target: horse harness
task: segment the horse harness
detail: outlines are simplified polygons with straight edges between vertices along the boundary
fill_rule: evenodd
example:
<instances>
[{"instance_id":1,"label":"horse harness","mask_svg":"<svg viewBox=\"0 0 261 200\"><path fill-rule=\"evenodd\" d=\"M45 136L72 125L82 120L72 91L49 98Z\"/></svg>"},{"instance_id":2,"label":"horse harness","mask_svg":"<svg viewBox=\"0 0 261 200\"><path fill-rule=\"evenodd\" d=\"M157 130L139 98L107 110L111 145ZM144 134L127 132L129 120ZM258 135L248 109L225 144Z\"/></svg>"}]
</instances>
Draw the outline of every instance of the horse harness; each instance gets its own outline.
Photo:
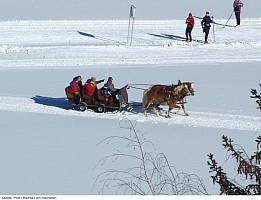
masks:
<instances>
[{"instance_id":1,"label":"horse harness","mask_svg":"<svg viewBox=\"0 0 261 200\"><path fill-rule=\"evenodd\" d=\"M179 102L185 98L186 96L185 94L183 98L182 96L180 97L179 97L175 95L172 95L171 97L171 93L174 92L174 91L177 85L178 87L179 85L180 84L176 85L172 85L168 87L169 88L162 91L165 93L165 97L163 102L166 101L169 105L170 101L175 100L177 100Z\"/></svg>"},{"instance_id":2,"label":"horse harness","mask_svg":"<svg viewBox=\"0 0 261 200\"><path fill-rule=\"evenodd\" d=\"M184 98L181 98L181 99L174 95L171 96L172 92L176 91L175 90L176 85L172 85L168 87L169 88L162 91L166 94L165 95L164 101L168 102L169 101L177 99L175 100L180 101Z\"/></svg>"}]
</instances>

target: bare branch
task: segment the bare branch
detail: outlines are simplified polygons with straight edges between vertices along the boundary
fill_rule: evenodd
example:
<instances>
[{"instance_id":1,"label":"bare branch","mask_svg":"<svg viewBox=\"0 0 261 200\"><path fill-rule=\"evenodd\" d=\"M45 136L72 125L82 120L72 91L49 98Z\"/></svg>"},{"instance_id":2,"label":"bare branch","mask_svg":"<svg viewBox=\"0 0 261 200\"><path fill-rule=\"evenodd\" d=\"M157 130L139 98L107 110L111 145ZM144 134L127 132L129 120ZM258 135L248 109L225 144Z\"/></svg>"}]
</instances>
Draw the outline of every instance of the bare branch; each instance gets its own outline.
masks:
<instances>
[{"instance_id":1,"label":"bare branch","mask_svg":"<svg viewBox=\"0 0 261 200\"><path fill-rule=\"evenodd\" d=\"M100 144L107 142L108 145L111 141L115 139L126 142L126 148L133 147L133 153L125 153L121 150L115 149L116 153L106 156L99 161L96 166L104 165L106 161L116 162L121 164L122 159L117 158L127 158L128 161L131 157L135 162L130 161L129 165L136 163L134 166L123 170L117 169L110 169L105 171L97 176L95 182L95 186L102 185L100 191L104 194L108 188L116 188L116 193L128 194L157 195L161 195L166 194L170 195L195 194L208 194L203 183L198 176L184 173L178 173L174 167L170 165L166 157L163 153L155 154L155 147L153 143L146 140L145 135L140 131L136 129L136 124L133 124L129 119L125 119L120 122L120 127L128 131L129 131L129 136L111 136L103 140Z\"/></svg>"}]
</instances>

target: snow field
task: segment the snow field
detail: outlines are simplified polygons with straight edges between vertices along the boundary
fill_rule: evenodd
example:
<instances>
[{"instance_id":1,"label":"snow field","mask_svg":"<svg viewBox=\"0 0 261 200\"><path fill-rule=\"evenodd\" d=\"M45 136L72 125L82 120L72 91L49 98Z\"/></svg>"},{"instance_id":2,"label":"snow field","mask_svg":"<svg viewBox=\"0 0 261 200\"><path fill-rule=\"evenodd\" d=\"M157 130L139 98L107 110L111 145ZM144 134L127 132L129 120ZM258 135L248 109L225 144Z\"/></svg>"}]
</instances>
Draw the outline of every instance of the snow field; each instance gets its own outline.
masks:
<instances>
[{"instance_id":1,"label":"snow field","mask_svg":"<svg viewBox=\"0 0 261 200\"><path fill-rule=\"evenodd\" d=\"M221 145L221 138L223 134L233 138L237 144L241 144L250 153L255 151L254 140L260 133L260 111L256 109L255 101L249 97L251 88L259 88L261 68L260 19L244 19L241 26L237 28L226 28L215 26L216 42L213 42L213 32L209 36L210 44L206 45L196 42L187 44L179 39L184 37L185 25L184 20L137 20L135 23L132 46L126 45L128 20L62 21L0 21L0 71L1 77L0 102L1 130L0 157L3 163L0 167L1 194L97 194L97 190L92 190L95 176L112 166L108 164L93 168L100 159L117 149L126 150L126 146L120 143L101 146L97 145L106 137L125 134L119 127L120 121L126 118L136 123L137 128L145 134L147 140L153 142L157 151L165 153L171 163L179 171L196 174L203 179L210 194L218 194L218 188L213 185L206 162L208 153L213 153L220 164L224 164L229 173L233 173L226 161L226 154ZM172 114L170 118L156 117L151 110L148 117L144 117L141 107L134 107L135 114L128 112L99 114L92 111L80 112L68 110L69 106L64 93L64 89L75 75L82 75L83 81L93 76L101 79L113 76L116 88L127 84L175 84L178 80L195 82L196 96L187 97L186 110L190 116L176 115ZM141 102L142 90L128 89L130 103ZM196 25L193 31L193 39L203 40L200 21L196 20ZM122 169L129 168L136 163L128 162L114 164ZM78 31L95 36L95 38L79 34ZM220 24L227 20L217 19ZM111 190L108 194L116 194Z\"/></svg>"}]
</instances>

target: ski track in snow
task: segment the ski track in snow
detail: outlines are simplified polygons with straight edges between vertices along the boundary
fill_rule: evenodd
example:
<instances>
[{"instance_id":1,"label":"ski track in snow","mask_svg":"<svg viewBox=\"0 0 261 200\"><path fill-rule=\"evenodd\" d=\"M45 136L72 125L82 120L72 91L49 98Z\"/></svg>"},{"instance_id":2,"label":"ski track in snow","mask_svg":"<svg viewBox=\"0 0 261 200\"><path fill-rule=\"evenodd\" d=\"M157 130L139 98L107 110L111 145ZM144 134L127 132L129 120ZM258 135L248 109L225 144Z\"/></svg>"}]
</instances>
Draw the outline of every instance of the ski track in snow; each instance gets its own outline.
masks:
<instances>
[{"instance_id":1,"label":"ski track in snow","mask_svg":"<svg viewBox=\"0 0 261 200\"><path fill-rule=\"evenodd\" d=\"M108 113L96 113L90 110L83 112L73 110L69 110L53 106L49 106L37 103L33 99L27 98L16 97L12 97L0 96L0 110L4 111L19 112L24 112L44 114L58 115L74 117L96 118L109 119L115 119L120 120L124 118L128 118L130 120L140 122L146 122L159 124L159 123L171 125L180 125L194 127L198 127L219 128L240 130L255 131L259 131L259 126L261 123L261 117L248 116L221 114L206 112L189 112L190 116L176 115L172 114L170 118L161 117L163 116L157 117L153 112L146 117L141 113L133 113L126 111L114 113L106 112Z\"/></svg>"},{"instance_id":2,"label":"ski track in snow","mask_svg":"<svg viewBox=\"0 0 261 200\"><path fill-rule=\"evenodd\" d=\"M244 62L261 62L261 56L260 52L261 46L261 33L260 29L261 25L261 19L242 19L242 27L234 28L225 28L221 26L215 25L215 43L214 40L212 30L209 36L210 44L206 45L196 42L188 44L180 40L184 37L185 24L183 20L136 20L134 29L132 46L131 47L126 44L127 40L128 20L80 21L12 21L0 22L1 29L0 48L0 70L21 69L72 69L81 68L85 66L92 67L109 67L117 65L140 65L144 64L151 65L168 65L186 63L201 64L205 63ZM193 30L193 38L199 40L203 40L202 30L200 26L200 21L196 19L196 24ZM193 56L189 60L187 54L189 48L193 52ZM95 38L78 34L78 31L95 36ZM217 22L225 24L227 20L220 20L216 19ZM203 55L212 55L210 56L201 56Z\"/></svg>"}]
</instances>

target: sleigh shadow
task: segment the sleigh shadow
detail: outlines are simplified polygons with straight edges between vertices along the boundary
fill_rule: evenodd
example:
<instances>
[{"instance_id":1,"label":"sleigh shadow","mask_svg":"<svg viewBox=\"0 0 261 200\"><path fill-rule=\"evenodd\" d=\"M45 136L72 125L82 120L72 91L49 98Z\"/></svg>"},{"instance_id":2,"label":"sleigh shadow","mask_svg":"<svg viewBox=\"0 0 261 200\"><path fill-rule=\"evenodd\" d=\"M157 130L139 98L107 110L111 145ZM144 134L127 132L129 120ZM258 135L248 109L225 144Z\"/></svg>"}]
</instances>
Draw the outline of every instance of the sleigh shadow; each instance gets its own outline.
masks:
<instances>
[{"instance_id":1,"label":"sleigh shadow","mask_svg":"<svg viewBox=\"0 0 261 200\"><path fill-rule=\"evenodd\" d=\"M30 98L35 101L35 103L43 105L55 107L63 109L68 109L70 106L68 102L67 98L58 98L48 97L36 95L37 96Z\"/></svg>"}]
</instances>

